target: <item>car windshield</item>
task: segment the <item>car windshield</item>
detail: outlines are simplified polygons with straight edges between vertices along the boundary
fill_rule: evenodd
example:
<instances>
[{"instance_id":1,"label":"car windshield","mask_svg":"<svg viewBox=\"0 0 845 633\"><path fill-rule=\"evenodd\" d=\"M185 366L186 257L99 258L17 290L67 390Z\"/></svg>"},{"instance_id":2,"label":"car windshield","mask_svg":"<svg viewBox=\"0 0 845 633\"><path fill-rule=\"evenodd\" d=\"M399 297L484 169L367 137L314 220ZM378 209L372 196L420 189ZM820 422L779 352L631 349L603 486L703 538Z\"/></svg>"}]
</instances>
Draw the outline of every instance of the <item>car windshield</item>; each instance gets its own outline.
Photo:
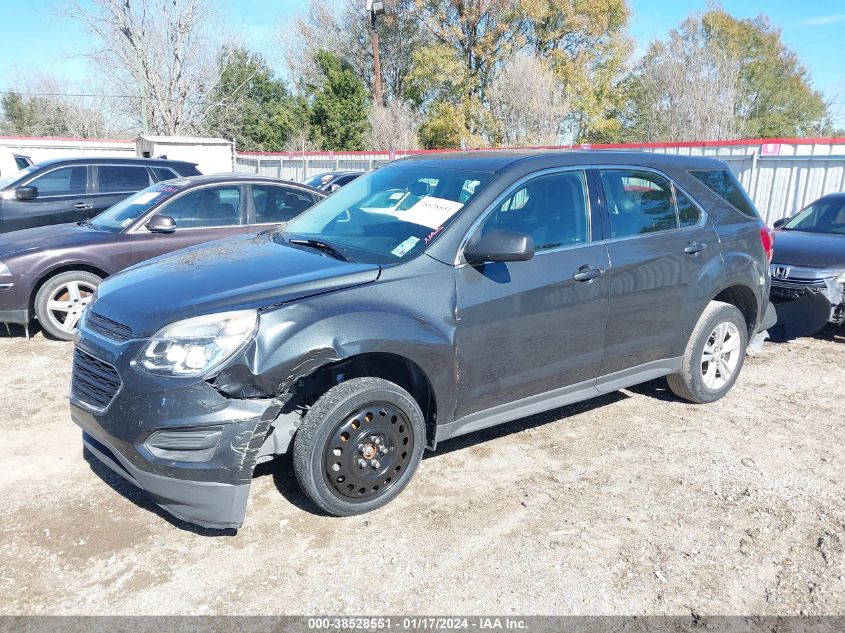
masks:
<instances>
[{"instance_id":1,"label":"car windshield","mask_svg":"<svg viewBox=\"0 0 845 633\"><path fill-rule=\"evenodd\" d=\"M800 212L784 226L784 230L793 230L807 232L845 235L845 198L835 198L827 200L821 199L807 207Z\"/></svg>"},{"instance_id":2,"label":"car windshield","mask_svg":"<svg viewBox=\"0 0 845 633\"><path fill-rule=\"evenodd\" d=\"M38 166L32 165L0 179L0 189L4 188L13 183L24 178L26 176L37 170Z\"/></svg>"},{"instance_id":3,"label":"car windshield","mask_svg":"<svg viewBox=\"0 0 845 633\"><path fill-rule=\"evenodd\" d=\"M313 239L328 243L350 259L382 264L398 263L409 260L423 252L467 203L492 181L495 175L491 173L459 170L435 166L427 167L399 163L383 167L354 181L289 223L279 235L284 239Z\"/></svg>"},{"instance_id":4,"label":"car windshield","mask_svg":"<svg viewBox=\"0 0 845 633\"><path fill-rule=\"evenodd\" d=\"M318 174L305 181L304 184L316 188L318 188L331 180L334 177L330 174Z\"/></svg>"},{"instance_id":5,"label":"car windshield","mask_svg":"<svg viewBox=\"0 0 845 633\"><path fill-rule=\"evenodd\" d=\"M90 225L95 228L114 232L118 232L129 226L155 206L184 189L187 181L171 180L148 187L132 195L111 207L91 220Z\"/></svg>"}]
</instances>

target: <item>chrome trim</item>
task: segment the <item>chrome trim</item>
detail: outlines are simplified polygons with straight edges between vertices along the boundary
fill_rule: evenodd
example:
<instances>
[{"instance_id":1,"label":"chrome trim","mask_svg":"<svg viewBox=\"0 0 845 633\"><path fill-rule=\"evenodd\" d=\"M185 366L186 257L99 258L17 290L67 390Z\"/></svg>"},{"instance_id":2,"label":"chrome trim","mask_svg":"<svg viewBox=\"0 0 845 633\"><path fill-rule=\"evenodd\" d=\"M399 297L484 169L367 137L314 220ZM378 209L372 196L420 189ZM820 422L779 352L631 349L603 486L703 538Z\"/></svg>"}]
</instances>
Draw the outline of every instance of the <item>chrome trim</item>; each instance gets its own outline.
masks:
<instances>
[{"instance_id":1,"label":"chrome trim","mask_svg":"<svg viewBox=\"0 0 845 633\"><path fill-rule=\"evenodd\" d=\"M0 291L7 291L12 289L14 285L14 283L3 283L1 284L0 285Z\"/></svg>"}]
</instances>

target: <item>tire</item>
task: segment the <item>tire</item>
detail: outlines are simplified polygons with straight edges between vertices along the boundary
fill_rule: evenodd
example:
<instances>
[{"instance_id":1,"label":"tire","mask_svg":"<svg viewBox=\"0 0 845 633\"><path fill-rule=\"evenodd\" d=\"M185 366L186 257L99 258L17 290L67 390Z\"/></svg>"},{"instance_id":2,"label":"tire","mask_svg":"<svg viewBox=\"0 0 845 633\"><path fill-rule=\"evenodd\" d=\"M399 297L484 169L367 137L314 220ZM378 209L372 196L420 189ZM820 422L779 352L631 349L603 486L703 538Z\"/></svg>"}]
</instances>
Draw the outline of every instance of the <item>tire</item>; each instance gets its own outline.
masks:
<instances>
[{"instance_id":1,"label":"tire","mask_svg":"<svg viewBox=\"0 0 845 633\"><path fill-rule=\"evenodd\" d=\"M712 300L707 306L698 321L687 344L680 371L666 377L670 388L678 397L696 403L710 403L722 398L734 385L743 367L748 340L748 327L742 313L733 305ZM707 357L718 360L706 361Z\"/></svg>"},{"instance_id":2,"label":"tire","mask_svg":"<svg viewBox=\"0 0 845 633\"><path fill-rule=\"evenodd\" d=\"M102 281L101 277L87 271L67 271L50 278L40 287L35 297L34 304L35 314L43 330L49 337L60 340L72 340L76 330L76 326L83 309L90 301L91 296Z\"/></svg>"},{"instance_id":3,"label":"tire","mask_svg":"<svg viewBox=\"0 0 845 633\"><path fill-rule=\"evenodd\" d=\"M369 512L385 505L399 494L409 482L420 463L425 445L425 421L419 406L410 394L397 385L383 379L366 377L351 379L330 389L311 407L294 439L292 452L295 476L303 492L322 510L335 516L349 516Z\"/></svg>"}]
</instances>

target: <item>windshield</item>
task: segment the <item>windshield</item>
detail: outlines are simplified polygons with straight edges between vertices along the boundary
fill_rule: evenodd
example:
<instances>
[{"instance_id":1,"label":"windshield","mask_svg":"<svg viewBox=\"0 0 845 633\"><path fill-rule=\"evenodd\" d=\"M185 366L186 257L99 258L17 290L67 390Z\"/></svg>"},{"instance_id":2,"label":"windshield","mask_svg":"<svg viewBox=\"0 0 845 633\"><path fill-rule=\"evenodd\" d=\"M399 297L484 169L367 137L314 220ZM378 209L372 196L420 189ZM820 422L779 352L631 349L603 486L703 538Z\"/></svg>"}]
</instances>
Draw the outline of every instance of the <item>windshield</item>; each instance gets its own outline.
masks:
<instances>
[{"instance_id":1,"label":"windshield","mask_svg":"<svg viewBox=\"0 0 845 633\"><path fill-rule=\"evenodd\" d=\"M24 178L26 176L37 170L38 166L32 165L0 179L0 189L4 188L13 183Z\"/></svg>"},{"instance_id":2,"label":"windshield","mask_svg":"<svg viewBox=\"0 0 845 633\"><path fill-rule=\"evenodd\" d=\"M111 207L91 220L90 225L96 228L117 232L123 230L145 214L153 207L184 189L186 181L173 180L151 186L132 195Z\"/></svg>"},{"instance_id":3,"label":"windshield","mask_svg":"<svg viewBox=\"0 0 845 633\"><path fill-rule=\"evenodd\" d=\"M332 180L333 176L332 174L318 174L305 181L304 184L316 188L320 187Z\"/></svg>"},{"instance_id":4,"label":"windshield","mask_svg":"<svg viewBox=\"0 0 845 633\"><path fill-rule=\"evenodd\" d=\"M469 201L495 177L493 173L458 170L439 167L424 167L399 163L383 167L354 181L289 223L284 230L283 237L317 239L329 243L355 260L384 264L397 263L411 259L422 252Z\"/></svg>"},{"instance_id":5,"label":"windshield","mask_svg":"<svg viewBox=\"0 0 845 633\"><path fill-rule=\"evenodd\" d=\"M784 230L792 230L808 232L845 235L845 198L833 198L833 199L817 201L800 212L784 226Z\"/></svg>"}]
</instances>

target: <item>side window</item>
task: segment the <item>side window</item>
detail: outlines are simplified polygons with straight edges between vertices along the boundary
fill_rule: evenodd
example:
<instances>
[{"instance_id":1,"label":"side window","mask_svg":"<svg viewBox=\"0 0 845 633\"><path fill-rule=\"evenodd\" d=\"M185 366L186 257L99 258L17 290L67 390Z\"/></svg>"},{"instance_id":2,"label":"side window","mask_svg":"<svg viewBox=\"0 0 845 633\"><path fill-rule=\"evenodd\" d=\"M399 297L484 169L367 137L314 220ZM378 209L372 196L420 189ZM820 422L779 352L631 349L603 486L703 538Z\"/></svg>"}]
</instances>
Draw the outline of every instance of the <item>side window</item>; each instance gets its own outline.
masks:
<instances>
[{"instance_id":1,"label":"side window","mask_svg":"<svg viewBox=\"0 0 845 633\"><path fill-rule=\"evenodd\" d=\"M670 182L665 178L651 172L634 170L600 170L610 218L611 234L614 238L627 237L663 231L678 228L678 221Z\"/></svg>"},{"instance_id":2,"label":"side window","mask_svg":"<svg viewBox=\"0 0 845 633\"><path fill-rule=\"evenodd\" d=\"M100 193L112 193L135 192L150 186L150 179L146 167L138 166L119 166L101 165L97 167L98 173L98 189Z\"/></svg>"},{"instance_id":3,"label":"side window","mask_svg":"<svg viewBox=\"0 0 845 633\"><path fill-rule=\"evenodd\" d=\"M240 199L240 188L235 186L226 187L206 188L185 194L175 199L160 210L161 214L171 216L176 222L177 229L231 226L241 224Z\"/></svg>"},{"instance_id":4,"label":"side window","mask_svg":"<svg viewBox=\"0 0 845 633\"><path fill-rule=\"evenodd\" d=\"M174 171L168 168L157 167L153 167L152 171L157 182L165 180L173 179L180 177Z\"/></svg>"},{"instance_id":5,"label":"side window","mask_svg":"<svg viewBox=\"0 0 845 633\"><path fill-rule=\"evenodd\" d=\"M74 195L85 194L87 190L87 166L73 166L60 168L47 173L30 181L27 185L37 187L39 196Z\"/></svg>"},{"instance_id":6,"label":"side window","mask_svg":"<svg viewBox=\"0 0 845 633\"><path fill-rule=\"evenodd\" d=\"M255 212L255 223L281 223L292 219L314 204L314 199L309 193L289 188L270 185L252 185L252 199Z\"/></svg>"},{"instance_id":7,"label":"side window","mask_svg":"<svg viewBox=\"0 0 845 633\"><path fill-rule=\"evenodd\" d=\"M752 218L760 218L759 214L739 182L730 170L696 170L688 172L724 200L733 206L741 213Z\"/></svg>"},{"instance_id":8,"label":"side window","mask_svg":"<svg viewBox=\"0 0 845 633\"><path fill-rule=\"evenodd\" d=\"M531 235L537 251L584 243L590 241L588 198L584 171L551 174L531 180L512 194L486 219L481 233L502 230Z\"/></svg>"},{"instance_id":9,"label":"side window","mask_svg":"<svg viewBox=\"0 0 845 633\"><path fill-rule=\"evenodd\" d=\"M681 227L695 226L700 221L700 209L681 191L675 186L676 201L678 208L678 214Z\"/></svg>"}]
</instances>

